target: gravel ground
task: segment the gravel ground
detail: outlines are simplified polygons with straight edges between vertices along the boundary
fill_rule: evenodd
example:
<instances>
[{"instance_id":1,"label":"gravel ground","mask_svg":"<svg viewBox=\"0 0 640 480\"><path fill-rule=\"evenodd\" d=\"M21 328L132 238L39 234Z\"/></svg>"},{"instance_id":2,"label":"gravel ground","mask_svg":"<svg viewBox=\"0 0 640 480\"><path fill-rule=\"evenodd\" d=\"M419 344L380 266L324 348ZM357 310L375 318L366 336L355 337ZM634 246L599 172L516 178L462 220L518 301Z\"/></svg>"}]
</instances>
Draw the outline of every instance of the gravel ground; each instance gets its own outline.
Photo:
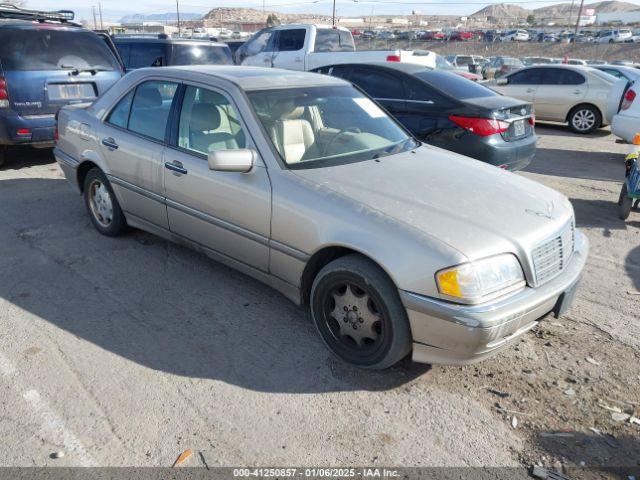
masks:
<instances>
[{"instance_id":1,"label":"gravel ground","mask_svg":"<svg viewBox=\"0 0 640 480\"><path fill-rule=\"evenodd\" d=\"M383 372L363 372L336 361L325 350L302 310L265 286L182 247L138 231L117 239L102 237L92 227L80 201L46 152L15 150L13 161L0 171L0 241L5 246L0 262L0 437L4 438L0 466L169 466L184 449L206 452L208 465L308 465L527 466L540 463L551 468L639 466L640 424L613 420L611 409L640 417L640 295L632 294L640 289L640 213L634 213L625 224L616 217L616 203L623 174L622 147L605 129L585 139L557 126L538 127L540 142L537 156L525 175L564 192L574 203L578 225L590 238L592 251L573 310L561 319L548 318L513 348L479 365L460 368L403 364ZM60 450L66 453L61 459L49 457ZM197 466L196 454L187 463Z\"/></svg>"}]
</instances>

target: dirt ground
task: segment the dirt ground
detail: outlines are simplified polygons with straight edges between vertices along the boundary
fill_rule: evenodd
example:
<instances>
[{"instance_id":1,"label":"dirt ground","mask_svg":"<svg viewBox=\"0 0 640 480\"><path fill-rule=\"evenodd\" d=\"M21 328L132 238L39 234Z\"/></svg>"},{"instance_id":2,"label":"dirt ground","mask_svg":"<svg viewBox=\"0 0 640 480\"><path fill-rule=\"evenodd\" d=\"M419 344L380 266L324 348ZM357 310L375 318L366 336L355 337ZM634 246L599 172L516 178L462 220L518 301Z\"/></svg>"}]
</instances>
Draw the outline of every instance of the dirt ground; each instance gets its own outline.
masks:
<instances>
[{"instance_id":1,"label":"dirt ground","mask_svg":"<svg viewBox=\"0 0 640 480\"><path fill-rule=\"evenodd\" d=\"M538 126L539 151L524 175L564 192L575 206L577 225L589 236L591 252L574 307L564 318L548 318L516 345L492 359L467 367L424 366L405 362L384 372L362 372L333 359L322 345L304 312L265 286L186 249L138 231L118 239L102 237L91 227L80 198L64 180L48 153L15 150L12 161L0 171L0 241L5 250L0 259L0 427L2 466L168 466L186 448L206 453L209 465L244 466L300 465L477 466L544 467L564 470L573 478L607 477L611 467L640 468L640 424L628 420L640 416L640 212L633 213L626 223L618 219L616 205L624 169L622 159L627 147L617 144L606 129L587 137L571 134L563 126ZM67 453L61 459L49 457L58 450ZM200 465L195 455L190 466Z\"/></svg>"}]
</instances>

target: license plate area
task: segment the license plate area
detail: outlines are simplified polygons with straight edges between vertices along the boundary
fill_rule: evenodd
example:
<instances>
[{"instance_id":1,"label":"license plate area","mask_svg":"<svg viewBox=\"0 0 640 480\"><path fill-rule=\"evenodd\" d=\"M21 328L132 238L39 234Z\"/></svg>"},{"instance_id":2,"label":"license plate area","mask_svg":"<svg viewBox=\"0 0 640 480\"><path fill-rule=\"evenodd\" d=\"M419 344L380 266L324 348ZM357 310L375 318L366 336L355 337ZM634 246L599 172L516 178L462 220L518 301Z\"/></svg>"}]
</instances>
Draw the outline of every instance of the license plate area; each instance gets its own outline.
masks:
<instances>
[{"instance_id":1,"label":"license plate area","mask_svg":"<svg viewBox=\"0 0 640 480\"><path fill-rule=\"evenodd\" d=\"M91 100L96 98L96 91L94 83L51 83L47 85L48 99L54 102L68 102L76 100Z\"/></svg>"},{"instance_id":2,"label":"license plate area","mask_svg":"<svg viewBox=\"0 0 640 480\"><path fill-rule=\"evenodd\" d=\"M526 132L525 127L525 123L524 119L520 119L522 120L517 120L513 122L513 127L512 125L513 131L513 137L519 137L524 136Z\"/></svg>"}]
</instances>

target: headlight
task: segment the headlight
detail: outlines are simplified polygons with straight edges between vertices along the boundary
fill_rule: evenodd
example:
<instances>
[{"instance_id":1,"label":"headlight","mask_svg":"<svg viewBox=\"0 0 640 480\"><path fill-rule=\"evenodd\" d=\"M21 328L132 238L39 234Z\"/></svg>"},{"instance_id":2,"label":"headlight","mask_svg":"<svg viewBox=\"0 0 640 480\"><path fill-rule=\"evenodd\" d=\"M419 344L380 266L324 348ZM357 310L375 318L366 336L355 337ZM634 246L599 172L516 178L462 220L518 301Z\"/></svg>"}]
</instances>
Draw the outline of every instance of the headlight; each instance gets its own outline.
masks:
<instances>
[{"instance_id":1,"label":"headlight","mask_svg":"<svg viewBox=\"0 0 640 480\"><path fill-rule=\"evenodd\" d=\"M517 258L511 254L503 254L459 265L442 270L436 273L436 280L440 293L447 296L460 299L469 303L475 303L492 298L524 286L525 282L523 271Z\"/></svg>"}]
</instances>

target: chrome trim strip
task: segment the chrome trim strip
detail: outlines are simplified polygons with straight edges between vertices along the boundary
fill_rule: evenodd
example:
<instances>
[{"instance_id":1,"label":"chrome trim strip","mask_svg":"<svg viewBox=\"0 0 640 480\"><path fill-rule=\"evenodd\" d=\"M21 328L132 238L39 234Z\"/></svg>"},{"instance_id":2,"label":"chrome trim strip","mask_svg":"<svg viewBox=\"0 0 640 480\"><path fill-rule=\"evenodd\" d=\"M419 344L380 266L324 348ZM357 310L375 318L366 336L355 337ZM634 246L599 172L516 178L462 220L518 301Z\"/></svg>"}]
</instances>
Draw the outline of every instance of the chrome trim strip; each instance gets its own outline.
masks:
<instances>
[{"instance_id":1,"label":"chrome trim strip","mask_svg":"<svg viewBox=\"0 0 640 480\"><path fill-rule=\"evenodd\" d=\"M164 204L164 197L154 192L148 190L126 181L118 177L112 176L114 175L107 174L108 180L112 183L128 189L132 191L148 198L159 202Z\"/></svg>"},{"instance_id":2,"label":"chrome trim strip","mask_svg":"<svg viewBox=\"0 0 640 480\"><path fill-rule=\"evenodd\" d=\"M273 249L292 257L303 262L307 262L310 257L310 255L304 252L272 239L269 242L269 246Z\"/></svg>"},{"instance_id":3,"label":"chrome trim strip","mask_svg":"<svg viewBox=\"0 0 640 480\"><path fill-rule=\"evenodd\" d=\"M53 152L56 159L60 162L64 163L72 168L76 168L79 166L80 162L70 155L69 155L62 151L59 147L55 147Z\"/></svg>"},{"instance_id":4,"label":"chrome trim strip","mask_svg":"<svg viewBox=\"0 0 640 480\"><path fill-rule=\"evenodd\" d=\"M171 207L181 212L192 216L206 222L232 232L249 239L266 246L269 246L269 239L264 236L210 215L169 199L165 199L166 207Z\"/></svg>"}]
</instances>

